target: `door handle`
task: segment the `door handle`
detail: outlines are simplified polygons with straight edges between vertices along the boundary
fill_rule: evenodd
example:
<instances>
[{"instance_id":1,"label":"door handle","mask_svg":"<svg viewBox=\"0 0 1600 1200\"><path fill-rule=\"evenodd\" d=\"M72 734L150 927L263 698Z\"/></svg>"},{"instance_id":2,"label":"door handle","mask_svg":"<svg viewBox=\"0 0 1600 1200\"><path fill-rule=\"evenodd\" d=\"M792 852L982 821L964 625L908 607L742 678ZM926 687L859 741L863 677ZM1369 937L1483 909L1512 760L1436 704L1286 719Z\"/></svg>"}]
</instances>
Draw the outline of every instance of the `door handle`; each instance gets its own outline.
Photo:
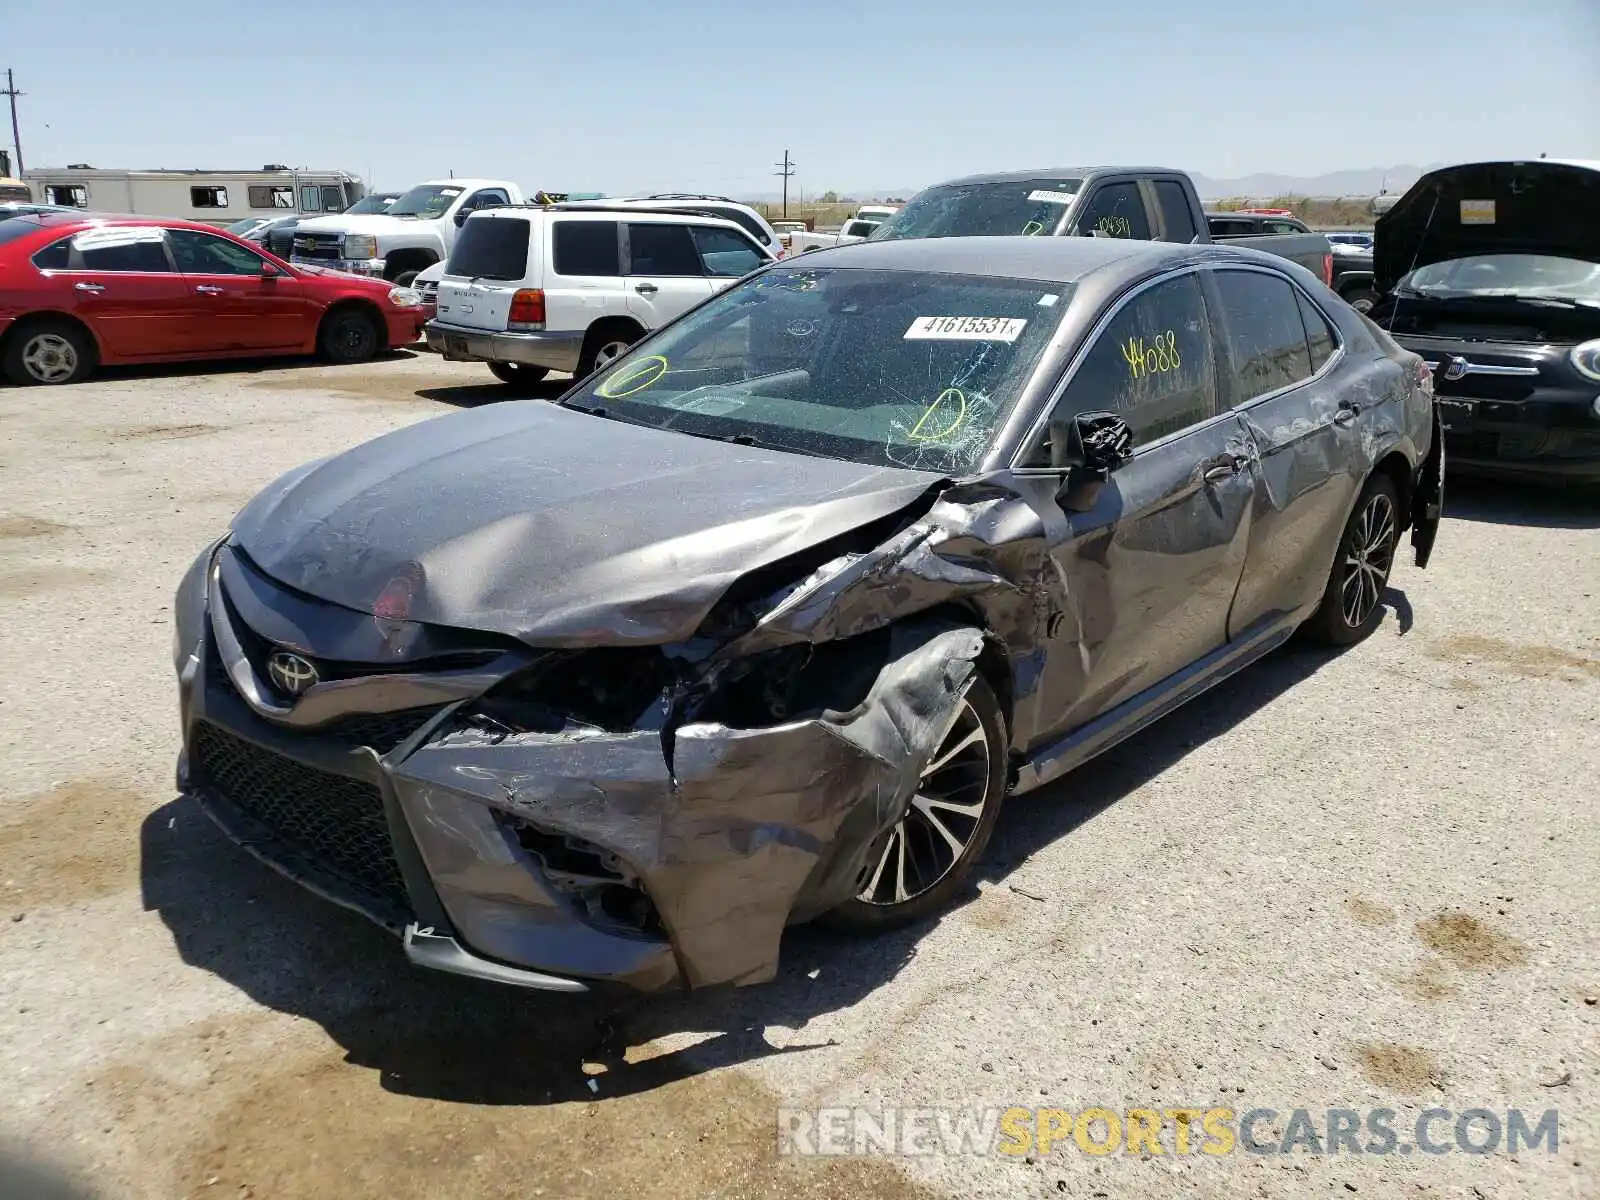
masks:
<instances>
[{"instance_id":1,"label":"door handle","mask_svg":"<svg viewBox=\"0 0 1600 1200\"><path fill-rule=\"evenodd\" d=\"M220 286L201 284L203 285L196 285L195 291L199 293L219 295L224 293L226 289Z\"/></svg>"},{"instance_id":2,"label":"door handle","mask_svg":"<svg viewBox=\"0 0 1600 1200\"><path fill-rule=\"evenodd\" d=\"M74 285L75 290L82 292L93 293L100 293L105 290L104 285L93 283L83 282L79 282Z\"/></svg>"},{"instance_id":3,"label":"door handle","mask_svg":"<svg viewBox=\"0 0 1600 1200\"><path fill-rule=\"evenodd\" d=\"M656 293L660 289L655 285L647 282L635 284L635 290L642 295L647 295Z\"/></svg>"},{"instance_id":4,"label":"door handle","mask_svg":"<svg viewBox=\"0 0 1600 1200\"><path fill-rule=\"evenodd\" d=\"M1333 417L1334 423L1342 426L1347 425L1354 421L1361 411L1361 405L1345 400L1339 403L1338 409Z\"/></svg>"},{"instance_id":5,"label":"door handle","mask_svg":"<svg viewBox=\"0 0 1600 1200\"><path fill-rule=\"evenodd\" d=\"M1244 465L1242 460L1230 456L1206 468L1203 472L1202 479L1207 483L1218 483L1229 479L1239 474Z\"/></svg>"}]
</instances>

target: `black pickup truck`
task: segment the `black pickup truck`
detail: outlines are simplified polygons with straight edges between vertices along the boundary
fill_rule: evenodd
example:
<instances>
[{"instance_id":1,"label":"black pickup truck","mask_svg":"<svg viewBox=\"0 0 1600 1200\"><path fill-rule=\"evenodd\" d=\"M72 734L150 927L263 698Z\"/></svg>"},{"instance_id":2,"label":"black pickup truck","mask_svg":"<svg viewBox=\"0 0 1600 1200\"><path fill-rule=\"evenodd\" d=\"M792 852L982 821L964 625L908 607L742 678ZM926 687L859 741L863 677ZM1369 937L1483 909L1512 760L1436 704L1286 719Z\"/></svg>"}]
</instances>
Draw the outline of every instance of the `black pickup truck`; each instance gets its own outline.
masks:
<instances>
[{"instance_id":1,"label":"black pickup truck","mask_svg":"<svg viewBox=\"0 0 1600 1200\"><path fill-rule=\"evenodd\" d=\"M1300 264L1328 283L1332 279L1333 257L1327 237L1308 231L1221 237L1211 229L1192 179L1182 171L1168 168L1103 166L1016 171L971 176L925 188L869 235L871 241L950 236L1061 235L1096 236L1188 243L1238 244L1283 257Z\"/></svg>"},{"instance_id":2,"label":"black pickup truck","mask_svg":"<svg viewBox=\"0 0 1600 1200\"><path fill-rule=\"evenodd\" d=\"M1332 257L1329 287L1359 311L1368 313L1377 299L1373 286L1373 260L1370 238L1365 246L1343 241L1338 234L1324 234L1330 244ZM1208 226L1214 240L1259 246L1259 242L1250 240L1314 232L1299 219L1289 214L1217 211L1206 213Z\"/></svg>"}]
</instances>

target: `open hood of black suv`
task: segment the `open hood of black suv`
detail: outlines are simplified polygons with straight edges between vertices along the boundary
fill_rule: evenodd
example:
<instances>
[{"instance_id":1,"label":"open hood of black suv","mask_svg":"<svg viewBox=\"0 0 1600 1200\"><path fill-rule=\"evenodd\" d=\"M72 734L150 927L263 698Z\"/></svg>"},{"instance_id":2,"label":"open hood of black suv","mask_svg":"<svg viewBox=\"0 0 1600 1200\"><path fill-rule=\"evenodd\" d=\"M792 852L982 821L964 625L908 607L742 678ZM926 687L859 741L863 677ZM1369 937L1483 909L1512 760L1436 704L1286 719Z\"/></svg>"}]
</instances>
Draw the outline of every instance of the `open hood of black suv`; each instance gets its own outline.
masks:
<instances>
[{"instance_id":1,"label":"open hood of black suv","mask_svg":"<svg viewBox=\"0 0 1600 1200\"><path fill-rule=\"evenodd\" d=\"M1533 160L1464 164L1436 170L1420 178L1375 225L1374 283L1380 293L1389 292L1404 275L1419 267L1466 256L1497 253L1545 254L1600 262L1600 164L1560 160Z\"/></svg>"}]
</instances>

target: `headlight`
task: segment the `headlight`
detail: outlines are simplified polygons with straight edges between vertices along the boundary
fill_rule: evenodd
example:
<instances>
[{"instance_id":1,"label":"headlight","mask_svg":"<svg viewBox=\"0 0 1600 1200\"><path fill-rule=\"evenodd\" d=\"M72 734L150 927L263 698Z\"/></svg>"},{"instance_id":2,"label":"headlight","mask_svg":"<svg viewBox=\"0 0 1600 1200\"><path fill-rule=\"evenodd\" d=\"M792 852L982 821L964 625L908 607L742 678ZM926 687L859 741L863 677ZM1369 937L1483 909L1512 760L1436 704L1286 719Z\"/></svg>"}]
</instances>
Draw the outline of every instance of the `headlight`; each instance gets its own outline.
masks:
<instances>
[{"instance_id":1,"label":"headlight","mask_svg":"<svg viewBox=\"0 0 1600 1200\"><path fill-rule=\"evenodd\" d=\"M1579 373L1592 380L1600 381L1600 338L1577 345L1570 353L1570 360Z\"/></svg>"},{"instance_id":2,"label":"headlight","mask_svg":"<svg viewBox=\"0 0 1600 1200\"><path fill-rule=\"evenodd\" d=\"M341 240L342 257L352 260L364 260L378 257L376 236L370 235L351 234L344 236Z\"/></svg>"},{"instance_id":3,"label":"headlight","mask_svg":"<svg viewBox=\"0 0 1600 1200\"><path fill-rule=\"evenodd\" d=\"M390 303L397 307L405 308L418 306L422 301L422 294L416 289L409 287L396 287L389 290L388 297Z\"/></svg>"}]
</instances>

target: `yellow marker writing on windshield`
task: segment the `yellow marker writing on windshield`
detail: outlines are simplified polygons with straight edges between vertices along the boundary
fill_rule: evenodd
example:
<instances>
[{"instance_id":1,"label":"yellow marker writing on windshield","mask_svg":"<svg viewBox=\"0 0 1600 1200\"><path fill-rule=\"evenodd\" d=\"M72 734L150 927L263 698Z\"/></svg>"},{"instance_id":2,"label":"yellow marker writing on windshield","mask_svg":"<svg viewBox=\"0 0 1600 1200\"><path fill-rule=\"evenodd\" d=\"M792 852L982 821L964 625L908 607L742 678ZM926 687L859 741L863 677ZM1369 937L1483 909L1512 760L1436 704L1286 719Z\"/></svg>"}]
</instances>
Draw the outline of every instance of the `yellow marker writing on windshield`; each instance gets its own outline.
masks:
<instances>
[{"instance_id":1,"label":"yellow marker writing on windshield","mask_svg":"<svg viewBox=\"0 0 1600 1200\"><path fill-rule=\"evenodd\" d=\"M1043 232L1044 228L1043 224L1036 220L1030 220L1024 226L1021 232L1021 236L1034 236Z\"/></svg>"},{"instance_id":2,"label":"yellow marker writing on windshield","mask_svg":"<svg viewBox=\"0 0 1600 1200\"><path fill-rule=\"evenodd\" d=\"M668 372L669 362L664 356L654 354L629 365L603 382L597 390L598 395L611 399L624 398L649 388Z\"/></svg>"},{"instance_id":3,"label":"yellow marker writing on windshield","mask_svg":"<svg viewBox=\"0 0 1600 1200\"><path fill-rule=\"evenodd\" d=\"M908 433L909 438L918 441L941 441L953 435L962 425L967 415L967 398L961 389L952 387L945 390L931 403ZM944 424L925 429L930 423L943 420Z\"/></svg>"}]
</instances>

